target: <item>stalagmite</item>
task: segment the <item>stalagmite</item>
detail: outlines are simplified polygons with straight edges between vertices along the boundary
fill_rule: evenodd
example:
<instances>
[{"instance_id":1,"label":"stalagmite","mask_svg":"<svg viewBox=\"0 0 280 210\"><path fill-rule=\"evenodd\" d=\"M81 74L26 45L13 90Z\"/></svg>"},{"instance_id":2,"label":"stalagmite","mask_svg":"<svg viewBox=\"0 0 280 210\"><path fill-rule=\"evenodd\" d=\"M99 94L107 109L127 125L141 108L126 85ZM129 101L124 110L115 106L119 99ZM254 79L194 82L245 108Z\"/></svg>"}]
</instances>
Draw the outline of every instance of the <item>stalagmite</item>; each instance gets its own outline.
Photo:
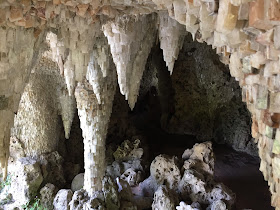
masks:
<instances>
[{"instance_id":1,"label":"stalagmite","mask_svg":"<svg viewBox=\"0 0 280 210\"><path fill-rule=\"evenodd\" d=\"M175 61L177 58L182 47L185 33L184 34L185 30L184 26L179 23L175 20L169 17L169 15L165 12L160 12L159 15L159 34L160 46L163 51L163 56L169 71L171 75L172 73Z\"/></svg>"},{"instance_id":2,"label":"stalagmite","mask_svg":"<svg viewBox=\"0 0 280 210\"><path fill-rule=\"evenodd\" d=\"M140 82L148 55L154 40L156 28L154 12L163 11L168 12L169 16L185 26L187 31L191 32L194 40L205 42L213 47L220 56L221 61L230 65L231 74L238 80L242 89L243 99L252 114L253 122L252 133L258 142L261 160L261 169L270 186L273 206L280 207L280 185L278 181L280 174L278 170L280 163L278 156L270 154L272 150L276 151L275 137L274 133L280 126L275 116L279 115L279 94L280 90L279 79L279 62L280 6L277 0L176 0L171 1L161 0L115 1L99 1L83 0L79 1L63 0L29 1L1 0L0 5L0 152L0 159L1 167L7 167L8 150L10 131L21 94L29 76L30 68L39 54L37 50L39 44L35 45L35 41L42 38L45 27L58 33L58 41L53 43L56 51L54 55L61 72L65 78L70 96L74 92L77 81L81 83L86 75L89 62L93 68L88 73L88 77L93 86L94 92L89 84L80 85L76 92L84 131L86 145L90 148L91 143L104 138L97 129L104 131L110 103L103 98L104 93L112 89L103 92L101 84L104 78L111 78L111 73L106 71L107 62L103 55L108 54L107 48L100 47L97 51L93 52L94 40L100 19L108 20L103 29L109 43L118 74L118 80L121 92L129 102L130 107L133 108L137 98ZM70 110L61 113L65 122L66 137L68 134L71 120ZM94 157L90 151L86 151L86 166L92 175L94 170L89 167ZM87 120L92 123L96 123L94 133L87 132L90 126L86 124ZM85 97L94 98L94 102L87 102ZM86 107L100 107L96 112ZM91 190L89 178L85 179ZM60 106L65 107L70 101ZM65 99L62 95L61 102ZM96 67L96 59L99 67ZM168 66L172 67L172 62Z\"/></svg>"},{"instance_id":3,"label":"stalagmite","mask_svg":"<svg viewBox=\"0 0 280 210\"><path fill-rule=\"evenodd\" d=\"M101 190L102 186L102 179L105 174L105 142L109 120L111 114L116 85L116 76L115 69L108 54L106 59L109 62L107 66L109 68L105 71L109 72L104 78L101 69L102 67L97 64L93 53L90 58L90 62L88 66L88 80L97 82L102 89L94 92L92 87L86 79L82 83L78 83L75 93L77 101L78 112L80 119L83 132L84 144L85 174L84 187L91 197L95 191ZM97 50L99 45L97 40L97 47L94 49ZM99 104L96 92L100 100Z\"/></svg>"},{"instance_id":4,"label":"stalagmite","mask_svg":"<svg viewBox=\"0 0 280 210\"><path fill-rule=\"evenodd\" d=\"M13 125L14 115L17 111L21 95L29 77L32 65L36 62L36 57L38 57L38 43L42 40L42 32L39 40L34 35L34 30L30 29L26 30L19 27L12 28L8 27L1 27L0 30L0 131L0 164L3 169L4 167L4 177L6 177L7 171L7 162L9 155L10 129ZM36 40L38 41L36 45Z\"/></svg>"},{"instance_id":5,"label":"stalagmite","mask_svg":"<svg viewBox=\"0 0 280 210\"><path fill-rule=\"evenodd\" d=\"M116 17L115 21L109 22L103 25L103 29L104 33L108 40L110 46L113 59L116 66L117 71L118 75L118 80L120 91L125 97L128 102L131 109L133 109L137 99L140 83L145 67L146 61L150 52L153 43L155 39L155 16L152 14L144 16L144 15L138 17L128 16L122 16Z\"/></svg>"}]
</instances>

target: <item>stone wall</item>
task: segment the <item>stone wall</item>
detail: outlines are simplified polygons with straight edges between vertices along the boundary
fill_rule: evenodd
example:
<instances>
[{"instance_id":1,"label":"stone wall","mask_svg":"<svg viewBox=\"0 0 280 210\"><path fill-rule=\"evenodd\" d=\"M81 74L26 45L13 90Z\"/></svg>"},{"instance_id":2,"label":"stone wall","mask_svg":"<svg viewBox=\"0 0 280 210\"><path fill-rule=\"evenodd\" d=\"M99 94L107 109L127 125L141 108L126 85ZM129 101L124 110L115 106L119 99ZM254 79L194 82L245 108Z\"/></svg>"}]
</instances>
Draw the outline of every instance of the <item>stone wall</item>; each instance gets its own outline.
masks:
<instances>
[{"instance_id":1,"label":"stone wall","mask_svg":"<svg viewBox=\"0 0 280 210\"><path fill-rule=\"evenodd\" d=\"M213 140L219 143L225 143L237 150L245 151L251 154L257 155L257 146L251 136L251 116L245 105L242 101L241 90L237 82L230 76L228 67L220 62L219 58L213 50L208 46L204 44L192 41L190 36L187 36L177 61L176 61L171 79L172 79L171 85L174 90L174 110L169 111L170 116L167 122L161 123L167 125L163 128L170 133L183 134L188 134L196 136L200 141Z\"/></svg>"}]
</instances>

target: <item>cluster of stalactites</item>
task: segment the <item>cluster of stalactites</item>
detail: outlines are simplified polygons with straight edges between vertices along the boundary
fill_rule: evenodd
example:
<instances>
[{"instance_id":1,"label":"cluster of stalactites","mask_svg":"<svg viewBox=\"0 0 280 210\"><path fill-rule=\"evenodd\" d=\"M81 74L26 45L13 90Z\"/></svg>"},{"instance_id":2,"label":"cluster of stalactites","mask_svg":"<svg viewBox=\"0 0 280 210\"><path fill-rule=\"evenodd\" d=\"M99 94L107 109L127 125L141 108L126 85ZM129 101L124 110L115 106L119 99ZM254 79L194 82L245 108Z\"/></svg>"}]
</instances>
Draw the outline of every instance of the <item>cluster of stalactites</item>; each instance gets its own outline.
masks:
<instances>
[{"instance_id":1,"label":"cluster of stalactites","mask_svg":"<svg viewBox=\"0 0 280 210\"><path fill-rule=\"evenodd\" d=\"M149 15L142 15L138 17L128 16L123 16L117 17L114 21L110 21L104 24L102 28L110 46L112 57L117 69L119 88L120 86L120 91L125 97L128 102L131 109L133 109L136 102L139 90L141 80L145 67L146 62L151 49L153 44L155 40L156 24L156 16L153 14Z\"/></svg>"},{"instance_id":2,"label":"cluster of stalactites","mask_svg":"<svg viewBox=\"0 0 280 210\"><path fill-rule=\"evenodd\" d=\"M169 16L167 12L159 12L159 33L160 47L163 51L163 57L170 72L171 75L173 70L173 69L175 61L176 61L180 51L183 45L184 37L186 31L184 26L173 19Z\"/></svg>"}]
</instances>

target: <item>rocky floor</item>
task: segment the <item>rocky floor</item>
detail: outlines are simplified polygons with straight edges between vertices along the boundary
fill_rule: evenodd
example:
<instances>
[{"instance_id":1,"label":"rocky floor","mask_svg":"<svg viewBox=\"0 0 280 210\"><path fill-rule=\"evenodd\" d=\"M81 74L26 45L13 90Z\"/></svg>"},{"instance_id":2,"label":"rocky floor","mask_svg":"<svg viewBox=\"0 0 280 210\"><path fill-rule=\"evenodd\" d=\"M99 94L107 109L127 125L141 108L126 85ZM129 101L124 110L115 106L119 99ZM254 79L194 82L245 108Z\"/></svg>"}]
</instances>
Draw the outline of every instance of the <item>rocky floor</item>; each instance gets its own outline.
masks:
<instances>
[{"instance_id":1,"label":"rocky floor","mask_svg":"<svg viewBox=\"0 0 280 210\"><path fill-rule=\"evenodd\" d=\"M243 209L262 210L266 210L275 209L270 204L270 194L267 183L263 178L262 174L259 170L259 158L247 154L242 152L238 152L224 145L220 145L214 144L213 147L216 158L215 167L215 181L223 183L231 189L236 195L236 203L234 209L239 210ZM150 150L150 158L152 159L159 154L164 154L181 156L185 149L192 147L196 140L194 136L168 134L161 130L154 127L150 128L143 126L142 128L148 138L148 142L151 142L149 146Z\"/></svg>"},{"instance_id":2,"label":"rocky floor","mask_svg":"<svg viewBox=\"0 0 280 210\"><path fill-rule=\"evenodd\" d=\"M259 166L259 162L258 157L253 157L245 153L237 152L230 148L219 145L214 146L214 152L216 156L215 171L215 178L217 182L222 182L230 188L237 195L236 200L236 209L269 210L274 208L270 206L270 193L268 189L267 182L263 180L263 174L258 170Z\"/></svg>"}]
</instances>

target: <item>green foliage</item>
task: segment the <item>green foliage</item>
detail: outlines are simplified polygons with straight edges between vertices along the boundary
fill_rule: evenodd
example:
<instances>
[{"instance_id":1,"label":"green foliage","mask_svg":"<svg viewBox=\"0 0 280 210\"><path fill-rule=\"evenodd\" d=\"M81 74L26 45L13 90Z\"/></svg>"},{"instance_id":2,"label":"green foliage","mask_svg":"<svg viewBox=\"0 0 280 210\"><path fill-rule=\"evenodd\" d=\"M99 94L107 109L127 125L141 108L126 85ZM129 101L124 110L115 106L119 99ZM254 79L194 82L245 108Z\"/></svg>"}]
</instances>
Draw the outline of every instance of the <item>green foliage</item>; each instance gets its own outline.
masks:
<instances>
[{"instance_id":1,"label":"green foliage","mask_svg":"<svg viewBox=\"0 0 280 210\"><path fill-rule=\"evenodd\" d=\"M1 179L0 186L0 192L6 187L10 186L11 184L12 179L12 175L10 174L9 173L4 181L3 178Z\"/></svg>"},{"instance_id":2,"label":"green foliage","mask_svg":"<svg viewBox=\"0 0 280 210\"><path fill-rule=\"evenodd\" d=\"M36 196L33 200L29 202L22 206L23 209L26 210L48 210L48 209L42 206L40 199Z\"/></svg>"}]
</instances>

